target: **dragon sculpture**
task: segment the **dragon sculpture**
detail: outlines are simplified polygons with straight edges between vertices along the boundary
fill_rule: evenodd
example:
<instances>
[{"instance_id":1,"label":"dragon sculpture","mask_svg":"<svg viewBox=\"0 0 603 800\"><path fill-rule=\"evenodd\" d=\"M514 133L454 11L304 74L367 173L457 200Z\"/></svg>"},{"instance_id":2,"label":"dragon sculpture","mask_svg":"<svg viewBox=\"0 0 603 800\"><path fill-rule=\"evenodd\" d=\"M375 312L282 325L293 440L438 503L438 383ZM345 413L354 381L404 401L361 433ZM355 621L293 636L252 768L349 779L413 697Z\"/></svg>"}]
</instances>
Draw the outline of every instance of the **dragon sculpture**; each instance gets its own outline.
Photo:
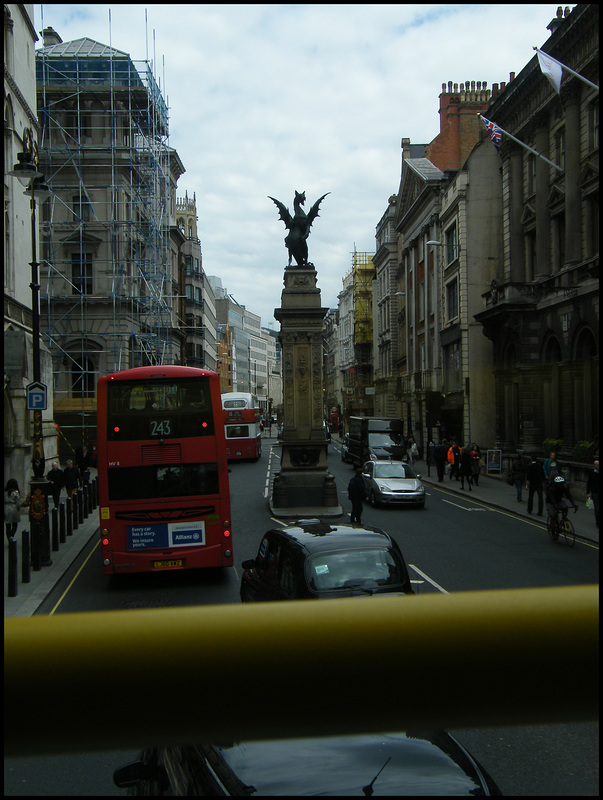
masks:
<instances>
[{"instance_id":1,"label":"dragon sculpture","mask_svg":"<svg viewBox=\"0 0 603 800\"><path fill-rule=\"evenodd\" d=\"M292 258L296 261L298 267L305 268L314 267L308 261L308 255L307 240L313 220L317 217L320 204L330 191L318 199L311 208L307 215L302 207L306 199L305 192L300 193L296 191L294 201L294 213L293 218L284 204L272 197L268 196L275 203L279 210L279 216L284 222L289 232L284 241L289 254L288 268L292 265Z\"/></svg>"}]
</instances>

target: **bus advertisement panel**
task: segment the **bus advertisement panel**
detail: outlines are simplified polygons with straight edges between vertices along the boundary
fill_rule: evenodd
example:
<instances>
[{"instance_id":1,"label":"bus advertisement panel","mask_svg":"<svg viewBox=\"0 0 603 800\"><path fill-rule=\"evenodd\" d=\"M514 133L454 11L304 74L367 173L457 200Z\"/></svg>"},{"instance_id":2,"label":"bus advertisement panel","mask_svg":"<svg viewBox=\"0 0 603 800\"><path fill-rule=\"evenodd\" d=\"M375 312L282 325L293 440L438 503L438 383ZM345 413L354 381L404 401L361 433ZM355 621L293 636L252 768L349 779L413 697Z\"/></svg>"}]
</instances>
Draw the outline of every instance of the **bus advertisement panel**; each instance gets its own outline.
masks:
<instances>
[{"instance_id":1,"label":"bus advertisement panel","mask_svg":"<svg viewBox=\"0 0 603 800\"><path fill-rule=\"evenodd\" d=\"M211 371L179 366L153 366L129 369L103 376L99 379L97 397L99 511L103 566L105 574L208 567L233 566L229 485L218 375Z\"/></svg>"},{"instance_id":2,"label":"bus advertisement panel","mask_svg":"<svg viewBox=\"0 0 603 800\"><path fill-rule=\"evenodd\" d=\"M226 441L227 460L248 459L257 460L261 455L261 444L260 405L257 397L250 393L235 392L222 394L223 417Z\"/></svg>"}]
</instances>

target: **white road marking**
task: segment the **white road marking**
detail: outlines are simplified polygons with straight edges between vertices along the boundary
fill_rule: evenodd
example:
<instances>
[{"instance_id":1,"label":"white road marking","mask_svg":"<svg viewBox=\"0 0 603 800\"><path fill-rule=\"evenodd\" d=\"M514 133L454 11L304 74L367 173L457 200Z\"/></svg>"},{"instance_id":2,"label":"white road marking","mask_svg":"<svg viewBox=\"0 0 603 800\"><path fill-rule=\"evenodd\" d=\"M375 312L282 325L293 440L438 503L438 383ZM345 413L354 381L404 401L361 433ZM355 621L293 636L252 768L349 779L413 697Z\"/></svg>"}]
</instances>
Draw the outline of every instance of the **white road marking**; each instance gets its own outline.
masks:
<instances>
[{"instance_id":1,"label":"white road marking","mask_svg":"<svg viewBox=\"0 0 603 800\"><path fill-rule=\"evenodd\" d=\"M442 587L417 567L412 564L408 565L438 590L443 593L450 593Z\"/></svg>"},{"instance_id":2,"label":"white road marking","mask_svg":"<svg viewBox=\"0 0 603 800\"><path fill-rule=\"evenodd\" d=\"M463 510L471 512L477 511L481 512L484 511L488 511L492 509L489 509L484 507L478 508L469 508L447 500L442 500L442 502L455 506Z\"/></svg>"}]
</instances>

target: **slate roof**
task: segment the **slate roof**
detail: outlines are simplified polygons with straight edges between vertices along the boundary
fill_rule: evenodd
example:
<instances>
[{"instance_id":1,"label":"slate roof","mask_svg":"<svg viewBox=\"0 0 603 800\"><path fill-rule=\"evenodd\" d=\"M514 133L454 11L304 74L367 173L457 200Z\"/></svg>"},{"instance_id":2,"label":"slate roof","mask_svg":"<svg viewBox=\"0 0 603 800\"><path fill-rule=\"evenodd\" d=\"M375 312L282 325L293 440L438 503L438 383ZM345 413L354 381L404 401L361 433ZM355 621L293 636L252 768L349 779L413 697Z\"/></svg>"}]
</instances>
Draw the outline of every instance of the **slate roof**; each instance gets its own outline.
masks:
<instances>
[{"instance_id":1,"label":"slate roof","mask_svg":"<svg viewBox=\"0 0 603 800\"><path fill-rule=\"evenodd\" d=\"M426 181L438 181L445 177L445 173L440 170L427 158L420 158L414 159L405 159L403 163L410 168Z\"/></svg>"}]
</instances>

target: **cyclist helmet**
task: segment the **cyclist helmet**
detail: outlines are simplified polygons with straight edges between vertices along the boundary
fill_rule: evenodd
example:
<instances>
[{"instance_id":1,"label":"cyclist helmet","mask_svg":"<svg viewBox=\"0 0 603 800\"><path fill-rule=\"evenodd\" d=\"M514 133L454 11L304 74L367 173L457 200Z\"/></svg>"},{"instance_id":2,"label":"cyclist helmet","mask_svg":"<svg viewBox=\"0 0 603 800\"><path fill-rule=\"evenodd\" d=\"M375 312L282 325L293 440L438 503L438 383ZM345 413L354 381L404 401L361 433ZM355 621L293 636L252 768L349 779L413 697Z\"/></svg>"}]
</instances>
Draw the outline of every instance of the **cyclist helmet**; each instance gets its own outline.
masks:
<instances>
[{"instance_id":1,"label":"cyclist helmet","mask_svg":"<svg viewBox=\"0 0 603 800\"><path fill-rule=\"evenodd\" d=\"M563 476L562 476L559 475L554 478L554 483L558 484L562 484L565 483L565 480Z\"/></svg>"}]
</instances>

